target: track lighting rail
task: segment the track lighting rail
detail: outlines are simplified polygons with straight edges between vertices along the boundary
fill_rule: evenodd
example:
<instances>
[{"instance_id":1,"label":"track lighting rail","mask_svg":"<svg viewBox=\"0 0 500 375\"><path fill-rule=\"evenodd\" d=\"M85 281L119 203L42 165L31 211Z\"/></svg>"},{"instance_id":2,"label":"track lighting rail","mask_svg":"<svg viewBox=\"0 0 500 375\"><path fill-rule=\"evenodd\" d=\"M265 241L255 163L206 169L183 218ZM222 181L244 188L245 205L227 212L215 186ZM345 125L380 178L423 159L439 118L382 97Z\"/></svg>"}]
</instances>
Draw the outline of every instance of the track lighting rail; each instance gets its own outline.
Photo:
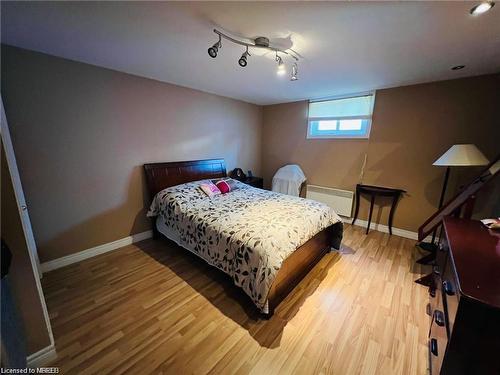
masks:
<instances>
[{"instance_id":1,"label":"track lighting rail","mask_svg":"<svg viewBox=\"0 0 500 375\"><path fill-rule=\"evenodd\" d=\"M268 37L258 37L253 40L253 43L246 42L225 34L215 28L213 31L218 35L218 41L210 47L208 49L209 57L216 58L222 46L222 40L223 38L235 44L245 47L245 50L237 62L244 69L248 64L248 57L251 56L249 52L249 48L259 48L274 52L275 54L275 60L277 64L277 74L281 76L286 74L286 67L282 57L278 54L282 54L290 57L295 60L292 66L290 81L297 81L299 55L291 49L285 50L272 46L270 46Z\"/></svg>"},{"instance_id":2,"label":"track lighting rail","mask_svg":"<svg viewBox=\"0 0 500 375\"><path fill-rule=\"evenodd\" d=\"M291 57L296 61L299 61L299 57L296 54L296 53L290 50L286 51L279 48L267 45L260 45L255 43L250 43L239 40L227 35L216 29L212 30L218 35L219 35L219 38L223 38L232 42L239 45L246 46L244 47L259 48L266 49L275 52L277 52L285 54Z\"/></svg>"}]
</instances>

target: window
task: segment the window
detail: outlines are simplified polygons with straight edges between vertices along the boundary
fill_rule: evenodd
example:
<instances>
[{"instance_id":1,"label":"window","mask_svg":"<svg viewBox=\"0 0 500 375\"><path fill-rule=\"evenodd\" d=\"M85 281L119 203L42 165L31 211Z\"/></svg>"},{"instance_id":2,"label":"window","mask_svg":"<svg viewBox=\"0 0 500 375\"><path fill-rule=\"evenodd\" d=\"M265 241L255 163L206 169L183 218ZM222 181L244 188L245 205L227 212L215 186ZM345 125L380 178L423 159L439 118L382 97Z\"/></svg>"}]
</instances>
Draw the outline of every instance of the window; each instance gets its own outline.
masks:
<instances>
[{"instance_id":1,"label":"window","mask_svg":"<svg viewBox=\"0 0 500 375\"><path fill-rule=\"evenodd\" d=\"M309 102L308 129L307 138L368 138L370 133L372 112L374 103L374 93L369 93L355 96L338 98L329 100L313 101Z\"/></svg>"}]
</instances>

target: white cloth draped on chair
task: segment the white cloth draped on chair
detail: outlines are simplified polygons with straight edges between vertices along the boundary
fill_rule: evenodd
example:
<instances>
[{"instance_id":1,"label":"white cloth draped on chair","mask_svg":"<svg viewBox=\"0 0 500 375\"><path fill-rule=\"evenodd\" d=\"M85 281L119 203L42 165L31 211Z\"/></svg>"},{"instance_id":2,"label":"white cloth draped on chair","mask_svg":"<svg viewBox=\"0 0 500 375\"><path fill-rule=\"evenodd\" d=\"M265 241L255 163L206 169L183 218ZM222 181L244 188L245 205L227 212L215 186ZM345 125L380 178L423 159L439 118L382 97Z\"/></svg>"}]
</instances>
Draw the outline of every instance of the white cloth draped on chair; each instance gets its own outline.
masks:
<instances>
[{"instance_id":1,"label":"white cloth draped on chair","mask_svg":"<svg viewBox=\"0 0 500 375\"><path fill-rule=\"evenodd\" d=\"M272 191L290 195L295 196L299 196L302 184L307 180L303 172L299 166L295 164L290 164L292 165L287 165L278 169L272 180Z\"/></svg>"}]
</instances>

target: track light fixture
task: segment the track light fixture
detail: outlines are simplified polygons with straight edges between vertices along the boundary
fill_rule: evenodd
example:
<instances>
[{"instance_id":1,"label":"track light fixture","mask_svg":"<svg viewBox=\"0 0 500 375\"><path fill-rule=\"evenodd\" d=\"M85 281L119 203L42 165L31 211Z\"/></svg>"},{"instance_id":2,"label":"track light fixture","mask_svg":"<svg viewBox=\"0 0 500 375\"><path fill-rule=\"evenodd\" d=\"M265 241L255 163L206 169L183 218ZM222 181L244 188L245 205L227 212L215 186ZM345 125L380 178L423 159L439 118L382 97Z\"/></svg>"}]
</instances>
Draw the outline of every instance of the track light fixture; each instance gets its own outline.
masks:
<instances>
[{"instance_id":1,"label":"track light fixture","mask_svg":"<svg viewBox=\"0 0 500 375\"><path fill-rule=\"evenodd\" d=\"M277 73L279 75L283 75L286 73L286 69L282 59L278 54L276 51L276 55L275 59L278 64Z\"/></svg>"},{"instance_id":2,"label":"track light fixture","mask_svg":"<svg viewBox=\"0 0 500 375\"><path fill-rule=\"evenodd\" d=\"M218 42L208 49L209 56L213 58L217 57L218 51L222 46L221 39L223 38L232 42L246 47L246 51L241 56L238 61L238 64L242 67L246 67L248 63L248 56L251 56L249 52L249 48L255 48L266 49L275 52L275 60L278 64L277 72L279 76L286 73L286 67L282 57L277 54L280 53L285 57L295 60L292 69L291 81L297 81L298 62L300 57L296 52L291 49L284 50L270 45L268 37L258 37L249 42L242 41L225 34L216 29L212 30L217 34L219 38Z\"/></svg>"},{"instance_id":3,"label":"track light fixture","mask_svg":"<svg viewBox=\"0 0 500 375\"><path fill-rule=\"evenodd\" d=\"M218 51L222 46L221 40L221 36L219 36L219 38L218 42L213 45L212 47L208 48L208 53L210 57L215 58L217 57Z\"/></svg>"},{"instance_id":4,"label":"track light fixture","mask_svg":"<svg viewBox=\"0 0 500 375\"><path fill-rule=\"evenodd\" d=\"M298 75L298 67L296 63L294 63L292 67L291 81L295 81L298 80L297 73Z\"/></svg>"},{"instance_id":5,"label":"track light fixture","mask_svg":"<svg viewBox=\"0 0 500 375\"><path fill-rule=\"evenodd\" d=\"M250 55L248 51L248 45L246 49L246 50L242 55L238 61L238 62L241 67L246 67L247 65L247 56L251 56Z\"/></svg>"}]
</instances>

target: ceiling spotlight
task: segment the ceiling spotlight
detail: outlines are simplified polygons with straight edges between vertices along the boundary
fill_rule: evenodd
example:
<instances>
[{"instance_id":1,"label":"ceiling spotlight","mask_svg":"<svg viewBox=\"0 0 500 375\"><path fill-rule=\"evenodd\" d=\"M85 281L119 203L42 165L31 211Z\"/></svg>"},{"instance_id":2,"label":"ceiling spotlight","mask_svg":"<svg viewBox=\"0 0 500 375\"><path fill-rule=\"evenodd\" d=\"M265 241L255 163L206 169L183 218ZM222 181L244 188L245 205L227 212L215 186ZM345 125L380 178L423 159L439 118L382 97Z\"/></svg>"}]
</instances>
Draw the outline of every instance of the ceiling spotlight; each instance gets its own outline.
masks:
<instances>
[{"instance_id":1,"label":"ceiling spotlight","mask_svg":"<svg viewBox=\"0 0 500 375\"><path fill-rule=\"evenodd\" d=\"M239 65L242 67L246 67L247 65L247 56L251 56L250 55L248 51L248 45L247 48L245 52L242 55L238 61Z\"/></svg>"},{"instance_id":2,"label":"ceiling spotlight","mask_svg":"<svg viewBox=\"0 0 500 375\"><path fill-rule=\"evenodd\" d=\"M295 81L299 79L297 78L298 68L297 63L293 63L295 64L292 67L292 73L290 81L291 79L291 81Z\"/></svg>"},{"instance_id":3,"label":"ceiling spotlight","mask_svg":"<svg viewBox=\"0 0 500 375\"><path fill-rule=\"evenodd\" d=\"M238 62L241 67L246 67L247 65L247 57L245 53L240 57L240 60L239 58Z\"/></svg>"},{"instance_id":4,"label":"ceiling spotlight","mask_svg":"<svg viewBox=\"0 0 500 375\"><path fill-rule=\"evenodd\" d=\"M450 69L455 71L457 70L460 70L466 67L464 66L466 65L456 65L458 66L454 66Z\"/></svg>"},{"instance_id":5,"label":"ceiling spotlight","mask_svg":"<svg viewBox=\"0 0 500 375\"><path fill-rule=\"evenodd\" d=\"M279 57L276 50L276 60L278 63L277 74L279 75L283 75L286 73L286 69L282 59L280 56Z\"/></svg>"},{"instance_id":6,"label":"ceiling spotlight","mask_svg":"<svg viewBox=\"0 0 500 375\"><path fill-rule=\"evenodd\" d=\"M280 75L284 75L286 73L286 69L284 64L281 60L278 64L277 74Z\"/></svg>"},{"instance_id":7,"label":"ceiling spotlight","mask_svg":"<svg viewBox=\"0 0 500 375\"><path fill-rule=\"evenodd\" d=\"M484 1L479 4L475 6L470 10L470 14L475 15L479 15L484 13L490 10L495 4L493 1Z\"/></svg>"},{"instance_id":8,"label":"ceiling spotlight","mask_svg":"<svg viewBox=\"0 0 500 375\"><path fill-rule=\"evenodd\" d=\"M209 56L213 58L217 57L218 51L222 46L221 42L221 38L219 35L219 41L212 46L213 47L208 48L208 52Z\"/></svg>"}]
</instances>

